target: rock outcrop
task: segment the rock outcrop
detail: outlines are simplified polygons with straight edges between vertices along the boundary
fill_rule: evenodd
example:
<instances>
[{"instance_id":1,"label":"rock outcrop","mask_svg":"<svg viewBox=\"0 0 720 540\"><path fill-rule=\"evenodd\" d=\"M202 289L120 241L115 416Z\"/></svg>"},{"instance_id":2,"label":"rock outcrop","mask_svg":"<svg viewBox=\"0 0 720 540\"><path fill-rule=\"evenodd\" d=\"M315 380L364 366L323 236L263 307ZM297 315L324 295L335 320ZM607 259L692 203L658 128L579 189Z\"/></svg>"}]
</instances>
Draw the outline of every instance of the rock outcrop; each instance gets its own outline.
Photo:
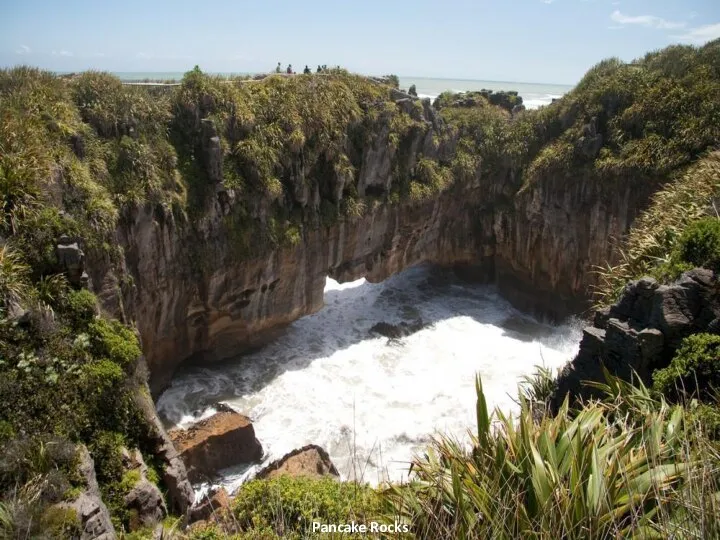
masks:
<instances>
[{"instance_id":1,"label":"rock outcrop","mask_svg":"<svg viewBox=\"0 0 720 540\"><path fill-rule=\"evenodd\" d=\"M318 477L328 476L339 477L339 473L332 462L328 454L322 447L315 445L307 445L299 449L294 450L281 458L271 463L260 471L255 477L262 479L263 478L271 479L283 475L287 475L295 477L301 476Z\"/></svg>"},{"instance_id":2,"label":"rock outcrop","mask_svg":"<svg viewBox=\"0 0 720 540\"><path fill-rule=\"evenodd\" d=\"M189 480L194 483L213 478L219 470L239 464L256 462L261 459L263 452L261 445L255 436L253 425L248 418L228 408L220 408L219 412L208 418L200 421L186 430L177 429L169 432L170 437L187 467Z\"/></svg>"},{"instance_id":3,"label":"rock outcrop","mask_svg":"<svg viewBox=\"0 0 720 540\"><path fill-rule=\"evenodd\" d=\"M720 332L720 283L712 270L696 269L685 273L672 285L660 285L652 278L644 278L628 284L618 302L610 307L596 312L593 325L584 329L579 352L575 359L566 366L558 378L558 385L553 398L553 406L559 406L567 395L589 397L593 395L592 390L581 383L586 380L604 381L602 365L611 373L628 380L636 373L645 383L649 383L652 372L667 366L684 338L693 333L702 332Z\"/></svg>"},{"instance_id":4,"label":"rock outcrop","mask_svg":"<svg viewBox=\"0 0 720 540\"><path fill-rule=\"evenodd\" d=\"M376 324L371 327L370 332L382 335L391 339L399 339L410 335L423 329L427 325L420 319L410 322L403 321L398 324L393 324L385 322L381 322Z\"/></svg>"},{"instance_id":5,"label":"rock outcrop","mask_svg":"<svg viewBox=\"0 0 720 540\"><path fill-rule=\"evenodd\" d=\"M78 471L84 479L86 485L85 490L72 501L60 503L59 507L71 509L76 512L81 526L80 540L116 540L117 535L111 520L109 512L102 499L98 483L96 478L93 460L86 448L82 445L78 450Z\"/></svg>"},{"instance_id":6,"label":"rock outcrop","mask_svg":"<svg viewBox=\"0 0 720 540\"><path fill-rule=\"evenodd\" d=\"M153 402L150 396L149 389L145 384L141 390L134 398L139 408L143 413L149 429L148 437L155 446L154 456L162 463L162 480L167 492L167 504L173 514L185 515L194 502L194 492L188 478L187 471L184 463L166 432L158 416ZM147 369L143 358L138 363L141 370Z\"/></svg>"},{"instance_id":7,"label":"rock outcrop","mask_svg":"<svg viewBox=\"0 0 720 540\"><path fill-rule=\"evenodd\" d=\"M140 451L136 449L122 449L122 456L123 466L126 473L135 472L139 478L124 497L124 507L130 511L131 516L129 526L131 531L151 527L158 524L168 513L162 494L157 486L147 478L148 470Z\"/></svg>"},{"instance_id":8,"label":"rock outcrop","mask_svg":"<svg viewBox=\"0 0 720 540\"><path fill-rule=\"evenodd\" d=\"M190 511L190 522L207 521L214 515L222 512L229 508L231 500L229 495L223 487L210 491L200 503Z\"/></svg>"}]
</instances>

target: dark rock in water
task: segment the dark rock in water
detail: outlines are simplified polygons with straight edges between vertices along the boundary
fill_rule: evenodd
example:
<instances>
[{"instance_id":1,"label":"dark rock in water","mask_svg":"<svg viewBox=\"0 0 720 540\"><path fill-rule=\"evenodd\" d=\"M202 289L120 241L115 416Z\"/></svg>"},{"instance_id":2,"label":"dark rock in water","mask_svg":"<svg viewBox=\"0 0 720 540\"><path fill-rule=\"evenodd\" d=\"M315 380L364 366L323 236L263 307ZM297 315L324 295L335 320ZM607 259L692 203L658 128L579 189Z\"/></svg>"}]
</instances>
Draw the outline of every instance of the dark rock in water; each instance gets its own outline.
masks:
<instances>
[{"instance_id":1,"label":"dark rock in water","mask_svg":"<svg viewBox=\"0 0 720 540\"><path fill-rule=\"evenodd\" d=\"M168 433L188 469L188 476L191 482L198 482L215 476L219 470L242 463L251 463L261 459L263 452L262 447L257 439L250 419L226 407L220 406L216 414L195 424L186 430L176 429Z\"/></svg>"},{"instance_id":2,"label":"dark rock in water","mask_svg":"<svg viewBox=\"0 0 720 540\"><path fill-rule=\"evenodd\" d=\"M628 380L636 373L646 384L650 382L653 371L667 366L684 338L696 332L717 332L720 315L720 284L715 273L706 269L695 269L685 273L672 285L660 285L654 279L646 277L628 284L617 303L595 313L593 326L585 328L578 355L561 371L552 404L557 408L567 395L586 398L595 396L596 392L581 383L585 381L604 381L603 364L610 373Z\"/></svg>"},{"instance_id":3,"label":"dark rock in water","mask_svg":"<svg viewBox=\"0 0 720 540\"><path fill-rule=\"evenodd\" d=\"M330 459L329 455L322 447L312 444L292 451L281 458L273 462L263 469L257 474L257 478L264 478L271 479L283 475L288 475L293 477L306 476L314 477L331 476L338 477L339 473Z\"/></svg>"},{"instance_id":4,"label":"dark rock in water","mask_svg":"<svg viewBox=\"0 0 720 540\"><path fill-rule=\"evenodd\" d=\"M203 501L191 510L190 515L190 522L194 522L202 520L208 520L215 514L222 511L230 506L230 497L226 490L222 487L218 489L210 490Z\"/></svg>"},{"instance_id":5,"label":"dark rock in water","mask_svg":"<svg viewBox=\"0 0 720 540\"><path fill-rule=\"evenodd\" d=\"M371 333L376 333L392 339L399 339L408 336L421 330L427 325L419 318L414 321L409 323L404 321L396 325L385 322L381 322L374 325L370 330Z\"/></svg>"}]
</instances>

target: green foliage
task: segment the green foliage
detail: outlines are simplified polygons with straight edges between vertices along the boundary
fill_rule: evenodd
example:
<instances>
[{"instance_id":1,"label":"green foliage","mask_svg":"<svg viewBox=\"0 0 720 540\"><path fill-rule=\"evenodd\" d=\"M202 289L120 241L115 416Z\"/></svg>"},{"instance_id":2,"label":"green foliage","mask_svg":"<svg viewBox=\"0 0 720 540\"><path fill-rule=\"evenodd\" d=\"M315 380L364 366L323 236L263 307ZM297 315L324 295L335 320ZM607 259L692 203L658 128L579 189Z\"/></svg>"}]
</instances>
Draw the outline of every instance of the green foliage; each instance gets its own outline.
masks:
<instances>
[{"instance_id":1,"label":"green foliage","mask_svg":"<svg viewBox=\"0 0 720 540\"><path fill-rule=\"evenodd\" d=\"M685 338L668 367L653 372L653 388L673 400L689 397L696 397L704 401L710 401L714 399L716 390L720 388L720 336L712 334L697 333Z\"/></svg>"},{"instance_id":2,"label":"green foliage","mask_svg":"<svg viewBox=\"0 0 720 540\"><path fill-rule=\"evenodd\" d=\"M282 536L305 538L311 533L313 520L325 523L349 523L354 520L359 523L366 523L374 519L379 519L381 511L381 502L377 493L368 486L347 482L339 482L331 478L320 479L282 475L270 480L255 480L243 485L237 493L233 505L233 512L241 529L247 531L252 530L261 531Z\"/></svg>"},{"instance_id":3,"label":"green foliage","mask_svg":"<svg viewBox=\"0 0 720 540\"><path fill-rule=\"evenodd\" d=\"M92 319L97 315L97 300L94 294L85 289L75 290L67 292L65 307L67 316L74 328L80 328L88 325Z\"/></svg>"},{"instance_id":4,"label":"green foliage","mask_svg":"<svg viewBox=\"0 0 720 540\"><path fill-rule=\"evenodd\" d=\"M627 238L620 247L621 257L617 264L598 269L599 281L596 294L600 304L608 304L615 300L627 282L645 275L650 275L661 280L675 279L692 262L683 258L681 254L685 250L679 246L679 240L694 223L705 220L710 212L714 214L713 202L720 194L720 152L712 152L689 168L685 174L668 184L654 195L650 206L636 220ZM704 249L712 251L713 246L707 242L710 226L707 234L703 233L707 244Z\"/></svg>"},{"instance_id":5,"label":"green foliage","mask_svg":"<svg viewBox=\"0 0 720 540\"><path fill-rule=\"evenodd\" d=\"M117 320L108 320L99 318L92 321L88 327L92 342L94 352L99 357L104 357L108 358L113 362L123 368L127 368L134 365L141 353L138 341L134 333Z\"/></svg>"},{"instance_id":6,"label":"green foliage","mask_svg":"<svg viewBox=\"0 0 720 540\"><path fill-rule=\"evenodd\" d=\"M704 218L690 224L679 239L676 250L679 260L693 265L709 268L716 272L720 271L720 218Z\"/></svg>"},{"instance_id":7,"label":"green foliage","mask_svg":"<svg viewBox=\"0 0 720 540\"><path fill-rule=\"evenodd\" d=\"M701 537L704 530L717 530L717 519L702 521L715 507L699 510L692 505L718 488L717 472L704 488L695 477L707 461L690 461L686 455L700 449L684 429L684 410L653 399L647 389L611 379L604 387L609 394L607 401L584 404L578 411L570 411L566 402L555 415L546 411L537 419L528 401L521 397L518 418L509 417L496 410L492 415L487 412L482 386L478 381L478 432L472 439L470 448L458 441L440 437L413 466L414 475L409 484L390 487L385 494L419 537L436 538L563 538L668 537L668 531L684 527Z\"/></svg>"}]
</instances>

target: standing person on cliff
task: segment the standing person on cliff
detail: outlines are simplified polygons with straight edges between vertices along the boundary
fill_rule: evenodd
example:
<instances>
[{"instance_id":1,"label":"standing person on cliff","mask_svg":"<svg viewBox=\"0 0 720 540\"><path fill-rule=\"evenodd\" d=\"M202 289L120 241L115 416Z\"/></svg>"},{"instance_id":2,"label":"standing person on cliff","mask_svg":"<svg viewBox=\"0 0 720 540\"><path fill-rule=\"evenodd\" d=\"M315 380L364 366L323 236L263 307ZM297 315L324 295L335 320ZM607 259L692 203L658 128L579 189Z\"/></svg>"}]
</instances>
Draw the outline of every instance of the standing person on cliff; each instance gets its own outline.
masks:
<instances>
[{"instance_id":1,"label":"standing person on cliff","mask_svg":"<svg viewBox=\"0 0 720 540\"><path fill-rule=\"evenodd\" d=\"M292 66L291 64L288 64L286 71L287 74L291 74L293 73Z\"/></svg>"},{"instance_id":2,"label":"standing person on cliff","mask_svg":"<svg viewBox=\"0 0 720 540\"><path fill-rule=\"evenodd\" d=\"M311 71L307 64L304 69L304 74L311 74Z\"/></svg>"},{"instance_id":3,"label":"standing person on cliff","mask_svg":"<svg viewBox=\"0 0 720 540\"><path fill-rule=\"evenodd\" d=\"M278 62L275 71L277 73L281 73L282 69L281 66L281 62Z\"/></svg>"}]
</instances>

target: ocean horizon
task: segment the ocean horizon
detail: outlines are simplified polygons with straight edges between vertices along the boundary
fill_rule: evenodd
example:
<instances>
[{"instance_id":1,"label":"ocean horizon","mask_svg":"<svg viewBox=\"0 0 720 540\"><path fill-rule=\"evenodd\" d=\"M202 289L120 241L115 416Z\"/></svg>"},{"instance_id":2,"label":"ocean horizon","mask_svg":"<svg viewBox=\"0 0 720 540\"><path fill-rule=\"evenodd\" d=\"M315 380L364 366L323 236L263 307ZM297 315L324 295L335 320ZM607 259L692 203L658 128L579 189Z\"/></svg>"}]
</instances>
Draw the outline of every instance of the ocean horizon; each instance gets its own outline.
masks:
<instances>
[{"instance_id":1,"label":"ocean horizon","mask_svg":"<svg viewBox=\"0 0 720 540\"><path fill-rule=\"evenodd\" d=\"M522 98L526 107L532 109L549 104L572 89L573 85L546 83L507 81L498 81L478 79L409 76L399 76L400 88L407 90L411 85L415 85L419 97L424 98L434 99L444 91L463 92L487 89L495 91L517 91ZM184 72L111 72L125 82L141 82L146 80L179 81L183 78ZM236 76L251 76L259 74L252 72L208 72L214 75L227 77Z\"/></svg>"}]
</instances>

